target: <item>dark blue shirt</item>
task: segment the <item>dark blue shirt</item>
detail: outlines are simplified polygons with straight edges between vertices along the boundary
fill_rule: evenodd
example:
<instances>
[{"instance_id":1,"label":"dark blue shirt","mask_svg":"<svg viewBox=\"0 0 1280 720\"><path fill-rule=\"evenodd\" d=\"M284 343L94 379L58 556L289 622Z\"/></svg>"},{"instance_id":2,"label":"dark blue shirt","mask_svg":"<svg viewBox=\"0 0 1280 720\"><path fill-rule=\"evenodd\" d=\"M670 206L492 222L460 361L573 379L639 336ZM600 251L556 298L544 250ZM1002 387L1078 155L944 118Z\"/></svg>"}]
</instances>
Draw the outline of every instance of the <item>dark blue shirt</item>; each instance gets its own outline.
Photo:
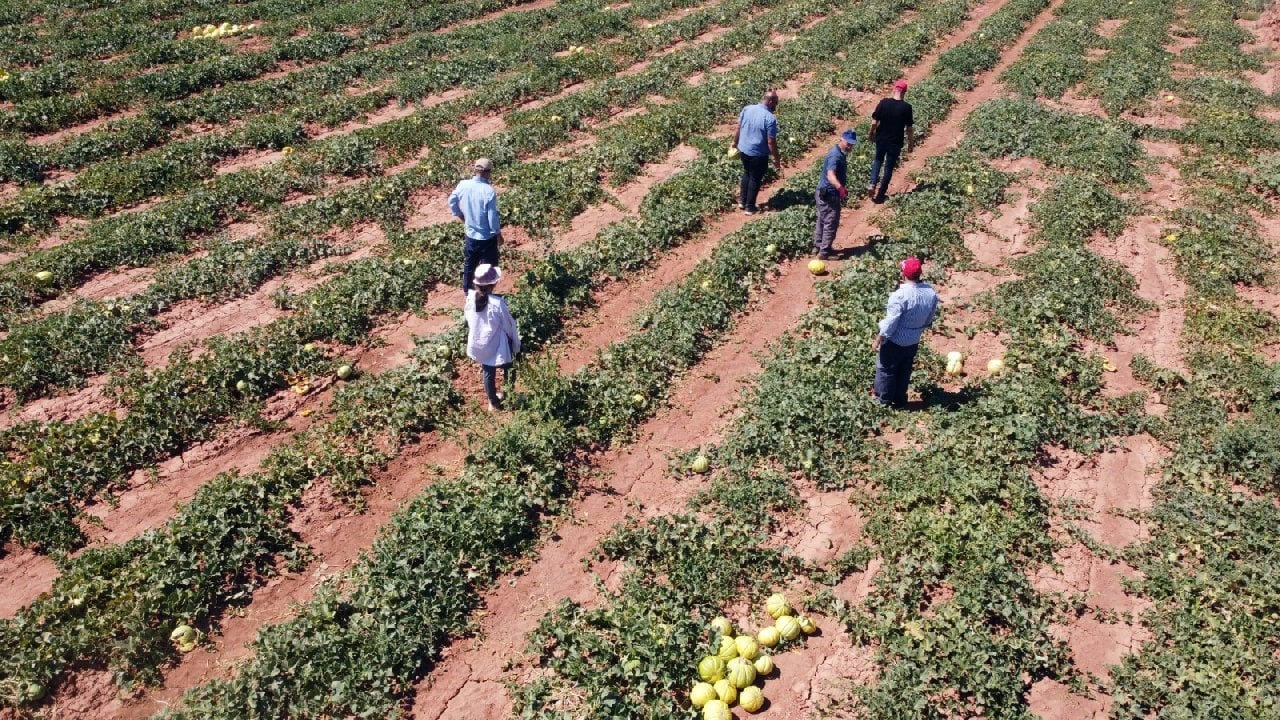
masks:
<instances>
[{"instance_id":1,"label":"dark blue shirt","mask_svg":"<svg viewBox=\"0 0 1280 720\"><path fill-rule=\"evenodd\" d=\"M838 189L831 184L827 176L828 171L832 170L842 186L847 185L847 157L837 144L831 148L825 157L818 185L818 191Z\"/></svg>"}]
</instances>

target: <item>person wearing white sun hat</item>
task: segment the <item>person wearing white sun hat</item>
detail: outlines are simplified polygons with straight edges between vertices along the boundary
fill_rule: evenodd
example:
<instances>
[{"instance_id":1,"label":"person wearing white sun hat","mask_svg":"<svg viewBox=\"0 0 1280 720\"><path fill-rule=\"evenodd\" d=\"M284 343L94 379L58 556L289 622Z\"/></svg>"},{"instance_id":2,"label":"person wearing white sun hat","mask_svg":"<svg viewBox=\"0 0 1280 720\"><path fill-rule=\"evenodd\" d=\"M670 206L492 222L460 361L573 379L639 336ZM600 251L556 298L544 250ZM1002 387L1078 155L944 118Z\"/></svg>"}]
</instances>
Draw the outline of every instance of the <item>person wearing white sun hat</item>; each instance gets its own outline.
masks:
<instances>
[{"instance_id":1,"label":"person wearing white sun hat","mask_svg":"<svg viewBox=\"0 0 1280 720\"><path fill-rule=\"evenodd\" d=\"M517 325L508 308L505 298L493 291L503 275L498 267L482 263L474 270L472 290L468 291L464 312L468 327L467 352L469 357L481 365L483 386L488 400L488 409L492 411L501 409L506 395L496 390L496 371L501 368L504 372L503 388L507 391L514 383L513 361L520 351L521 341Z\"/></svg>"}]
</instances>

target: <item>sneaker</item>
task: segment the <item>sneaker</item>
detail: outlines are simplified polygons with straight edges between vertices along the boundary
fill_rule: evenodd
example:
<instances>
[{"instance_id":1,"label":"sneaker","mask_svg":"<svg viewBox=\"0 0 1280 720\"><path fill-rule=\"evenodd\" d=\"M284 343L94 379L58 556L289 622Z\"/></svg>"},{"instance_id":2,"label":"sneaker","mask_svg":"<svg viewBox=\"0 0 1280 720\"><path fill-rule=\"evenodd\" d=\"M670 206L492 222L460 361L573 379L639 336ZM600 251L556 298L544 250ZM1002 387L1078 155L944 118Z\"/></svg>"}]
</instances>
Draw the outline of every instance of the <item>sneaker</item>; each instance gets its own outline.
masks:
<instances>
[{"instance_id":1,"label":"sneaker","mask_svg":"<svg viewBox=\"0 0 1280 720\"><path fill-rule=\"evenodd\" d=\"M876 187L873 185L869 185L867 188L867 194L868 198L875 198L876 194Z\"/></svg>"},{"instance_id":2,"label":"sneaker","mask_svg":"<svg viewBox=\"0 0 1280 720\"><path fill-rule=\"evenodd\" d=\"M740 202L737 205L737 206L739 210L744 210L746 209L745 205Z\"/></svg>"},{"instance_id":3,"label":"sneaker","mask_svg":"<svg viewBox=\"0 0 1280 720\"><path fill-rule=\"evenodd\" d=\"M745 215L750 216L757 214L757 210L749 208L744 208L743 211Z\"/></svg>"},{"instance_id":4,"label":"sneaker","mask_svg":"<svg viewBox=\"0 0 1280 720\"><path fill-rule=\"evenodd\" d=\"M819 250L817 253L817 258L821 260L829 260L834 256L827 250Z\"/></svg>"},{"instance_id":5,"label":"sneaker","mask_svg":"<svg viewBox=\"0 0 1280 720\"><path fill-rule=\"evenodd\" d=\"M876 204L884 204L886 201L886 196L882 194L875 196L872 201Z\"/></svg>"}]
</instances>

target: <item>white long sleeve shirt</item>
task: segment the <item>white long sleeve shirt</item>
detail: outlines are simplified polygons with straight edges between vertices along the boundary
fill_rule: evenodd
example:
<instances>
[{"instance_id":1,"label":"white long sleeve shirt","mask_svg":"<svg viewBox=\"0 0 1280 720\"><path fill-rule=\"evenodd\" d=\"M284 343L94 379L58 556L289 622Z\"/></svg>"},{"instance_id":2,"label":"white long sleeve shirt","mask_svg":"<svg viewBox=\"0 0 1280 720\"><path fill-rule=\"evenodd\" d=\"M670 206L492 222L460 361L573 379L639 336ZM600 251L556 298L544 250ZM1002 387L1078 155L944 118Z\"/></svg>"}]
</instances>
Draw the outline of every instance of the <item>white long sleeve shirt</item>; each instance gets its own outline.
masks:
<instances>
[{"instance_id":1,"label":"white long sleeve shirt","mask_svg":"<svg viewBox=\"0 0 1280 720\"><path fill-rule=\"evenodd\" d=\"M467 353L470 358L483 365L500 366L512 362L520 350L520 337L518 329L502 295L490 295L485 311L477 312L475 308L477 290L468 291L464 312L468 327Z\"/></svg>"}]
</instances>

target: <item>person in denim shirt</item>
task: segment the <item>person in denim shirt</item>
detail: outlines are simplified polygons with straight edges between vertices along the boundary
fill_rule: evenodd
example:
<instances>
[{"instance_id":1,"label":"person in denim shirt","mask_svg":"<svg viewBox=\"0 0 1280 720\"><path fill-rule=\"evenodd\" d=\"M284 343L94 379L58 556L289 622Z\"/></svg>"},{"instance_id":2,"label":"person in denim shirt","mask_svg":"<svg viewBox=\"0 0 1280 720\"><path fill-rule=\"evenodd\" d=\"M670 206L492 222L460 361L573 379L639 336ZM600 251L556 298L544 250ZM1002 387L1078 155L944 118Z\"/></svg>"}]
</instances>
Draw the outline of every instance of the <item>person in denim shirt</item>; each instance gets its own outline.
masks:
<instances>
[{"instance_id":1,"label":"person in denim shirt","mask_svg":"<svg viewBox=\"0 0 1280 720\"><path fill-rule=\"evenodd\" d=\"M465 293L472 288L474 269L481 264L497 265L499 261L499 250L502 240L496 192L489 181L494 164L487 158L480 158L474 164L474 177L460 182L448 198L450 209L453 215L463 222L465 227L464 254L464 266L462 272L462 284Z\"/></svg>"},{"instance_id":2,"label":"person in denim shirt","mask_svg":"<svg viewBox=\"0 0 1280 720\"><path fill-rule=\"evenodd\" d=\"M765 91L760 104L744 107L740 112L734 135L733 146L738 152L743 166L743 174L740 183L740 199L739 206L748 216L758 212L757 201L758 193L768 166L768 159L772 154L776 166L781 167L781 160L777 142L778 124L774 114L778 105L778 95L774 90Z\"/></svg>"},{"instance_id":3,"label":"person in denim shirt","mask_svg":"<svg viewBox=\"0 0 1280 720\"><path fill-rule=\"evenodd\" d=\"M904 407L907 402L907 392L920 337L933 322L938 304L938 296L932 287L921 280L922 262L913 256L900 262L902 284L890 295L885 318L880 321L878 334L873 342L873 348L878 351L874 389L875 395L881 404L893 407Z\"/></svg>"}]
</instances>

